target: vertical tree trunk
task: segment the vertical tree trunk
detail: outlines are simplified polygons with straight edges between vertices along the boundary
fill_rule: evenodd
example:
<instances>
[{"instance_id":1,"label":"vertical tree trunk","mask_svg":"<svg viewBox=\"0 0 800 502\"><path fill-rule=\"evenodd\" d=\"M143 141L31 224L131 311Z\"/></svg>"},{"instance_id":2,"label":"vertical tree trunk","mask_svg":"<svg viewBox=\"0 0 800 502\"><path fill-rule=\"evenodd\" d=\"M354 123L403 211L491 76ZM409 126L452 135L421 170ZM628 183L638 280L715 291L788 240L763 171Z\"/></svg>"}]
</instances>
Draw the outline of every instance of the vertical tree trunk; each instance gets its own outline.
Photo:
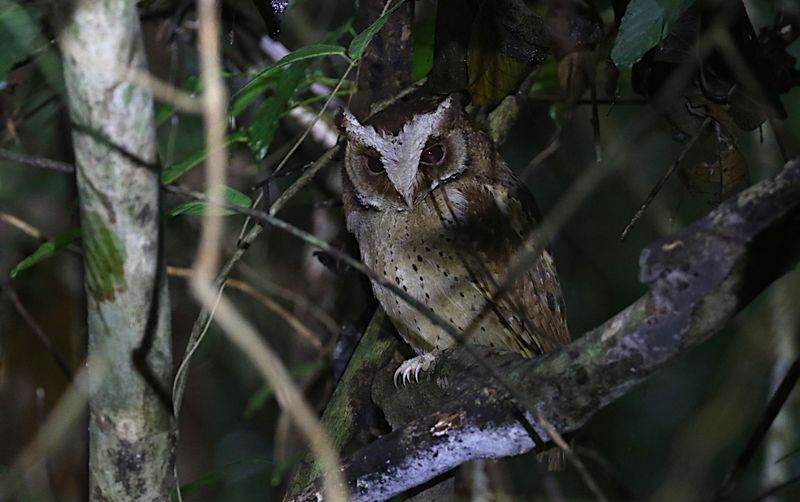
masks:
<instances>
[{"instance_id":1,"label":"vertical tree trunk","mask_svg":"<svg viewBox=\"0 0 800 502\"><path fill-rule=\"evenodd\" d=\"M136 4L133 0L77 0L61 3L59 37L72 124L85 254L84 258L88 311L89 357L99 361L100 369L90 375L90 500L170 500L177 488L174 473L174 428L167 390L172 370L169 330L169 303L161 251L159 216L159 185L152 94L127 82L128 69L145 70L146 63Z\"/></svg>"},{"instance_id":2,"label":"vertical tree trunk","mask_svg":"<svg viewBox=\"0 0 800 502\"><path fill-rule=\"evenodd\" d=\"M350 100L350 110L361 120L367 118L372 105L391 98L411 84L412 44L413 2L408 2L392 14L378 34L373 38L360 62L356 79L358 91ZM361 32L379 17L386 7L387 0L358 0L354 22L354 26L357 32ZM395 5L399 2L395 0L391 5Z\"/></svg>"}]
</instances>

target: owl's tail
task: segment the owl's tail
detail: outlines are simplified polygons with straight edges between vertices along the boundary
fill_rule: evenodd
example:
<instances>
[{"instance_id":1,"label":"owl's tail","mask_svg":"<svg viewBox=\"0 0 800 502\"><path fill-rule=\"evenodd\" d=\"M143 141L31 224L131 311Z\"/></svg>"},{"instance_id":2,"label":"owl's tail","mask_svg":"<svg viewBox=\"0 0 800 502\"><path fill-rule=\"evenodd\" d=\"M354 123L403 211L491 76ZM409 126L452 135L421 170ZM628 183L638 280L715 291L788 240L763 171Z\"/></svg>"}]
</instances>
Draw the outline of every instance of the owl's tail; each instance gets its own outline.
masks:
<instances>
[{"instance_id":1,"label":"owl's tail","mask_svg":"<svg viewBox=\"0 0 800 502\"><path fill-rule=\"evenodd\" d=\"M564 470L566 463L566 453L560 448L556 447L536 455L538 461L546 464L548 470L551 471L558 472Z\"/></svg>"}]
</instances>

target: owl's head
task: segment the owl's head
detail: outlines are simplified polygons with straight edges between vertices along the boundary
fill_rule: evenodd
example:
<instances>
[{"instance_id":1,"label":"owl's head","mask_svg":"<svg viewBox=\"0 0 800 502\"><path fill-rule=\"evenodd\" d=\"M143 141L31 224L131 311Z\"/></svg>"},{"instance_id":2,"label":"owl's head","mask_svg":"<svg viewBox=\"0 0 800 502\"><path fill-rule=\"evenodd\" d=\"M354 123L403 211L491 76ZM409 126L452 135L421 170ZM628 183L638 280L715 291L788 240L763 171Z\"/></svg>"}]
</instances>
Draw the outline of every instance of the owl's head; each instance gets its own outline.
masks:
<instances>
[{"instance_id":1,"label":"owl's head","mask_svg":"<svg viewBox=\"0 0 800 502\"><path fill-rule=\"evenodd\" d=\"M460 176L468 167L468 148L473 129L469 125L463 108L456 98L449 96L398 102L381 111L363 124L348 112L344 112L341 122L342 131L347 140L344 166L356 198L361 205L380 210L408 210L425 199L432 190Z\"/></svg>"}]
</instances>

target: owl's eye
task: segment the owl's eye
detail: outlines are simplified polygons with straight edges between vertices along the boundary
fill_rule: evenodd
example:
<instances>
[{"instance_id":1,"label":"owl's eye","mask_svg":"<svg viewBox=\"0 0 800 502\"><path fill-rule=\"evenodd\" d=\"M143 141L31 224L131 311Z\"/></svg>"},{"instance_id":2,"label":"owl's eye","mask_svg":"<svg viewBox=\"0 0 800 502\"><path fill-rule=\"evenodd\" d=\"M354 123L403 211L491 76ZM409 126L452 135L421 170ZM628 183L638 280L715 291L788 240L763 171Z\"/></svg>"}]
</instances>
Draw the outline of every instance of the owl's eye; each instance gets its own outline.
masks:
<instances>
[{"instance_id":1,"label":"owl's eye","mask_svg":"<svg viewBox=\"0 0 800 502\"><path fill-rule=\"evenodd\" d=\"M370 172L374 174L378 174L383 173L385 169L382 162L379 158L368 156L367 159L367 166Z\"/></svg>"},{"instance_id":2,"label":"owl's eye","mask_svg":"<svg viewBox=\"0 0 800 502\"><path fill-rule=\"evenodd\" d=\"M425 149L422 153L420 157L420 161L425 164L434 165L439 166L444 160L446 151L442 144L436 144Z\"/></svg>"}]
</instances>

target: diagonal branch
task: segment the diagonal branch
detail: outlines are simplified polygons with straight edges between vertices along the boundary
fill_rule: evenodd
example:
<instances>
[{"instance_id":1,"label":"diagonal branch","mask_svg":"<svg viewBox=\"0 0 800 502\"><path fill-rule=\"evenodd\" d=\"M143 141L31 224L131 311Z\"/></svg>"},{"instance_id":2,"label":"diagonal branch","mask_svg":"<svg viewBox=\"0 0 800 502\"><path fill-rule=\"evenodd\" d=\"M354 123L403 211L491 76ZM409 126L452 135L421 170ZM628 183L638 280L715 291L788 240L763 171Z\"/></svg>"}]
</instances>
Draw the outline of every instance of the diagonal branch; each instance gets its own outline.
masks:
<instances>
[{"instance_id":1,"label":"diagonal branch","mask_svg":"<svg viewBox=\"0 0 800 502\"><path fill-rule=\"evenodd\" d=\"M536 405L526 414L541 438L550 437L534 418L541 416L563 435L582 427L598 410L622 396L673 359L718 332L740 310L773 281L796 264L800 254L800 162L794 160L776 177L756 184L686 228L644 249L640 259L640 278L650 291L616 316L559 351L531 361L515 355L483 349L484 356ZM408 490L471 459L508 456L532 450L535 443L517 419L517 407L503 388L493 383L484 369L475 365L474 359L458 348L447 352L426 381L398 392L393 386L391 368L378 374L372 392L392 424L405 424L346 459L344 472L355 500L383 500ZM313 500L319 489L311 484L295 500Z\"/></svg>"}]
</instances>

